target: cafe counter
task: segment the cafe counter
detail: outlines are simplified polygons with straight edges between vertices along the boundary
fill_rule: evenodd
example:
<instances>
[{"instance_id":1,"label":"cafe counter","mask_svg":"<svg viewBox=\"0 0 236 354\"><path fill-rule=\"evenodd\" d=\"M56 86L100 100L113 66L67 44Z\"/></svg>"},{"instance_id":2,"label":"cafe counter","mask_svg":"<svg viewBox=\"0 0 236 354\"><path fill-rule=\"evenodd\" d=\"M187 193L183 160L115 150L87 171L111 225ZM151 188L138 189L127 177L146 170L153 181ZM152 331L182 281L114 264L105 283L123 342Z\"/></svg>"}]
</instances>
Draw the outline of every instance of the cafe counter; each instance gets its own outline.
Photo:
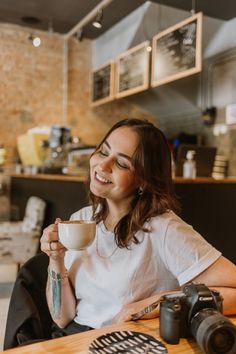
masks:
<instances>
[{"instance_id":1,"label":"cafe counter","mask_svg":"<svg viewBox=\"0 0 236 354\"><path fill-rule=\"evenodd\" d=\"M227 178L219 180L211 178L206 178L186 179L179 177L174 179L175 187L175 191L181 205L181 210L180 215L184 220L190 224L205 238L223 253L227 257L236 263L236 239L235 235L236 231L236 219L235 215L236 205L236 178ZM34 195L43 198L47 203L46 215L44 225L45 226L53 222L57 216L63 219L68 219L72 213L88 204L88 179L84 176L77 176L38 174L34 175L20 174L9 174L11 182L10 189L11 203L19 208L19 217L23 218L26 203L29 196Z\"/></svg>"},{"instance_id":2,"label":"cafe counter","mask_svg":"<svg viewBox=\"0 0 236 354\"><path fill-rule=\"evenodd\" d=\"M44 180L51 180L79 182L84 182L88 181L86 176L73 175L69 175L43 174L34 174L14 173L10 173L7 175L13 178L35 179ZM226 184L236 184L236 177L232 177L221 179L216 179L208 177L199 177L194 179L179 177L175 177L174 179L174 183L179 184L191 183L192 184L204 184L202 183L211 184Z\"/></svg>"},{"instance_id":3,"label":"cafe counter","mask_svg":"<svg viewBox=\"0 0 236 354\"><path fill-rule=\"evenodd\" d=\"M71 176L43 174L20 174L12 173L7 175L10 177L10 196L11 202L14 207L18 207L19 211L18 215L20 219L24 217L24 212L27 201L30 196L37 196L45 200L47 204L45 216L44 227L53 222L58 217L65 220L69 218L72 213L88 204L88 190L87 186L88 180L85 176Z\"/></svg>"}]
</instances>

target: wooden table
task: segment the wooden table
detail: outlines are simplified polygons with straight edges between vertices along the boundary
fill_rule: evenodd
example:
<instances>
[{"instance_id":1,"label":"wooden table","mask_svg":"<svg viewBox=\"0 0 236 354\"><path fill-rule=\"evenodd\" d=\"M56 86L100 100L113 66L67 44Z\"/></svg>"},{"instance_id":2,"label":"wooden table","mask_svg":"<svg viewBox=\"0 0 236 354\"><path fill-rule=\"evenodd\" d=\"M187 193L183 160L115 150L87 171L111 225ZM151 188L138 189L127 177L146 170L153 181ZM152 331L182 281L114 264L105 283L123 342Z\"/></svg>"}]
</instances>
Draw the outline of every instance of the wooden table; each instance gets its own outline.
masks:
<instances>
[{"instance_id":1,"label":"wooden table","mask_svg":"<svg viewBox=\"0 0 236 354\"><path fill-rule=\"evenodd\" d=\"M119 330L120 331L124 330L137 331L149 334L162 341L163 342L159 335L159 319L154 319L152 320L142 320L134 322L129 322L119 325L115 325L108 327L68 336L37 343L5 351L0 353L15 354L24 354L28 353L33 354L51 353L64 354L83 354L88 353L88 349L91 342L97 337L103 334L110 332ZM168 350L168 354L203 354L194 340L181 339L179 345L171 345L165 344ZM236 316L230 318L236 326Z\"/></svg>"}]
</instances>

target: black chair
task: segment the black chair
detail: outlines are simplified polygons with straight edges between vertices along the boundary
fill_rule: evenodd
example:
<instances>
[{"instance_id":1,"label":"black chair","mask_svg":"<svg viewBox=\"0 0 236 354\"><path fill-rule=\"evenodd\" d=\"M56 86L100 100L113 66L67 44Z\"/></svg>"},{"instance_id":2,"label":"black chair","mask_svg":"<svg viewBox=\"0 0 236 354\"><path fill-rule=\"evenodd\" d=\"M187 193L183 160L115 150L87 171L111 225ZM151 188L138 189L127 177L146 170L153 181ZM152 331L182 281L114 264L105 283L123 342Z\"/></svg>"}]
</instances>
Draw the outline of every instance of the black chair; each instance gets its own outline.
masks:
<instances>
[{"instance_id":1,"label":"black chair","mask_svg":"<svg viewBox=\"0 0 236 354\"><path fill-rule=\"evenodd\" d=\"M8 312L4 344L4 350L12 348L21 345L29 344L36 341L40 341L52 338L51 335L53 321L50 314L46 300L46 295L47 269L49 260L46 254L42 253L41 252L27 261L21 268L18 273L12 293Z\"/></svg>"}]
</instances>

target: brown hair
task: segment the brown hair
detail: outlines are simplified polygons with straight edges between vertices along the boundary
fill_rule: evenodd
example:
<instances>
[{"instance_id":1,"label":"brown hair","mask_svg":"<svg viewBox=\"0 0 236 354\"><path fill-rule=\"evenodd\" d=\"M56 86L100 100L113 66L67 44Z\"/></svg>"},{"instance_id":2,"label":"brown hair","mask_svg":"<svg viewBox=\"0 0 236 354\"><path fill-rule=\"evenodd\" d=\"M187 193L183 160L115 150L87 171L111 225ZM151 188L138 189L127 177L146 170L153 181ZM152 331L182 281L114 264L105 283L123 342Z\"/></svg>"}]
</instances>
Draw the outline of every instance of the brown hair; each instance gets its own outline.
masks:
<instances>
[{"instance_id":1,"label":"brown hair","mask_svg":"<svg viewBox=\"0 0 236 354\"><path fill-rule=\"evenodd\" d=\"M125 247L128 248L131 242L140 243L135 236L136 232L140 230L147 232L149 230L143 226L151 217L162 214L169 210L178 210L178 204L173 191L173 186L171 174L171 156L168 142L163 133L151 123L146 120L134 119L125 119L117 123L111 128L97 147L95 153L99 150L101 146L111 133L115 130L121 127L129 127L139 135L139 142L132 158L132 163L134 167L135 175L139 185L142 190L141 194L137 191L130 206L130 211L119 221L114 230L116 243L121 248ZM90 192L90 198L93 208L93 215L96 222L105 221L108 213L108 208L106 200L96 196Z\"/></svg>"}]
</instances>

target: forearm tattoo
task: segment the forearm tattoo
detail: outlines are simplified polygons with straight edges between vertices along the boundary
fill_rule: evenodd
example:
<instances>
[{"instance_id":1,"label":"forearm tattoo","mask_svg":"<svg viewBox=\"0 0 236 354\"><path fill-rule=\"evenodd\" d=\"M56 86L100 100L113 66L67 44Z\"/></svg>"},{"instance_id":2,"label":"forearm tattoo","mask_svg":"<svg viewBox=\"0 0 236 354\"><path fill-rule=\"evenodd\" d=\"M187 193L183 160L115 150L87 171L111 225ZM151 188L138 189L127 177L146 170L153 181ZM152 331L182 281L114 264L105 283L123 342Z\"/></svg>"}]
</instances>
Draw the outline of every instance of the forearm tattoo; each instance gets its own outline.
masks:
<instances>
[{"instance_id":1,"label":"forearm tattoo","mask_svg":"<svg viewBox=\"0 0 236 354\"><path fill-rule=\"evenodd\" d=\"M62 278L60 273L56 273L55 271L52 271L49 273L50 279L51 292L52 298L51 306L52 313L55 318L60 318L61 310L61 303L62 283Z\"/></svg>"}]
</instances>

